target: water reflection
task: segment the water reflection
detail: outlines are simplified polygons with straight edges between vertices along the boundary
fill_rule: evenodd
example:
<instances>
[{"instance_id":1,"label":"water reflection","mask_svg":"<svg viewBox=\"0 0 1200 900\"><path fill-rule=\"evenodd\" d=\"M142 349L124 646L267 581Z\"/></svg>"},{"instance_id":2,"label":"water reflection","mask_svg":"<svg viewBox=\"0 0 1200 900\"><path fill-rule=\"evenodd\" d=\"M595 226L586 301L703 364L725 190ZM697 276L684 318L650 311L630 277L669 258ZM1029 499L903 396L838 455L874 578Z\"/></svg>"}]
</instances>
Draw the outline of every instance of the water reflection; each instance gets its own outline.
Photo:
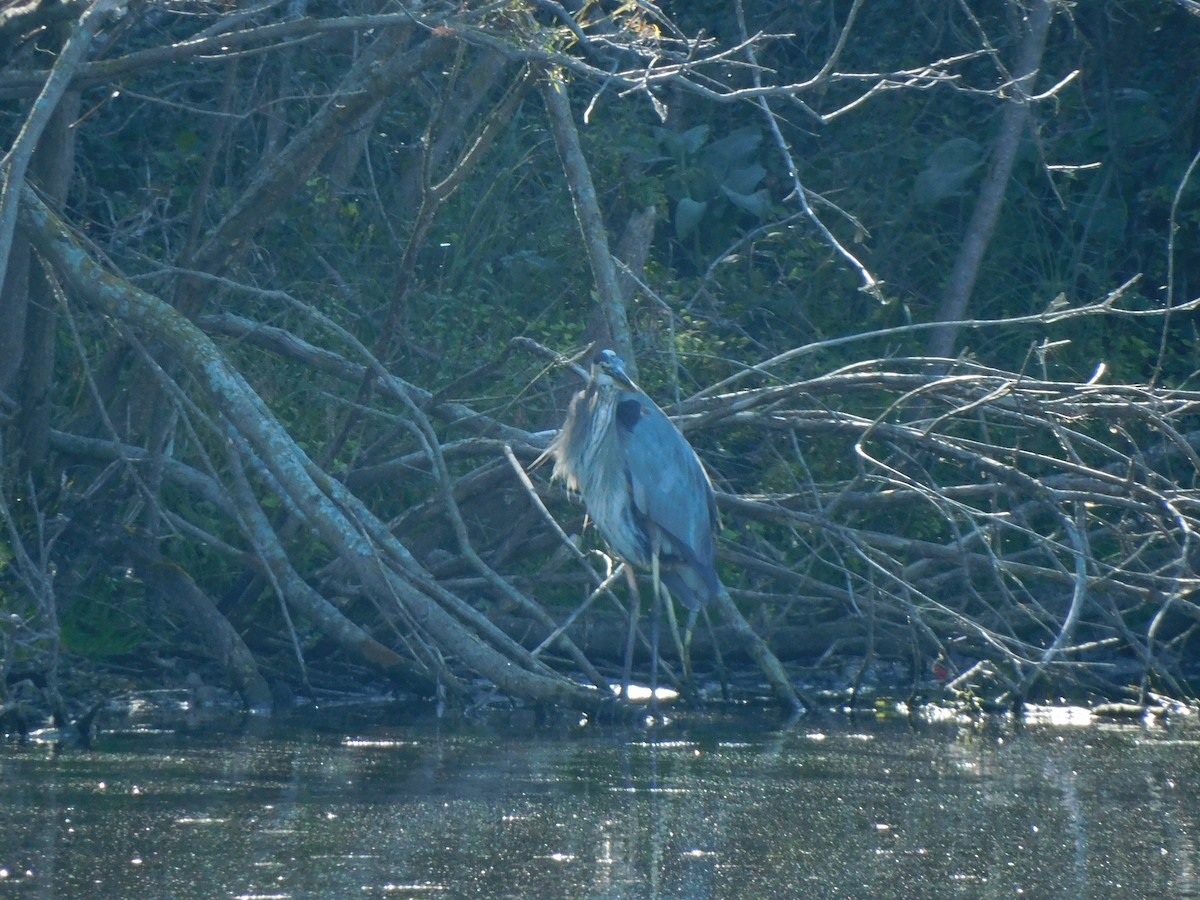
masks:
<instances>
[{"instance_id":1,"label":"water reflection","mask_svg":"<svg viewBox=\"0 0 1200 900\"><path fill-rule=\"evenodd\" d=\"M120 728L103 731L92 750L54 754L42 747L9 745L0 752L0 893L25 896L280 897L806 897L1195 896L1199 728L1189 721L1164 725L986 724L829 719L781 730L759 715L679 720L658 728L541 728L504 721L447 725L391 711L378 716L319 720L290 728L258 718L239 728Z\"/></svg>"}]
</instances>

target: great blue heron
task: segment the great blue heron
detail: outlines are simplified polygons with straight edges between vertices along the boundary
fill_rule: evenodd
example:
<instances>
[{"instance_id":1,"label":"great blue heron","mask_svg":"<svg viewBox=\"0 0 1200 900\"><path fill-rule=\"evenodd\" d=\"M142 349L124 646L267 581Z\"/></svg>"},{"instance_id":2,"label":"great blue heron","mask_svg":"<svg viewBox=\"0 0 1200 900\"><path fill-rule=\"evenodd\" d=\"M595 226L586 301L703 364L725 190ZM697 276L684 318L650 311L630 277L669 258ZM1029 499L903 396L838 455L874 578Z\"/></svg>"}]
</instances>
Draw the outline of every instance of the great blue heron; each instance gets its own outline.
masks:
<instances>
[{"instance_id":1,"label":"great blue heron","mask_svg":"<svg viewBox=\"0 0 1200 900\"><path fill-rule=\"evenodd\" d=\"M651 570L655 590L656 616L663 586L690 610L685 640L680 642L677 627L672 629L687 677L686 645L698 610L723 589L716 571L714 534L719 525L712 485L695 451L667 416L627 375L622 359L610 349L595 354L588 385L572 399L564 425L550 448L555 460L554 475L582 496L591 517L615 553L631 565ZM632 645L632 636L626 652L626 682ZM673 608L667 599L667 608L674 624ZM657 658L657 639L651 645Z\"/></svg>"}]
</instances>

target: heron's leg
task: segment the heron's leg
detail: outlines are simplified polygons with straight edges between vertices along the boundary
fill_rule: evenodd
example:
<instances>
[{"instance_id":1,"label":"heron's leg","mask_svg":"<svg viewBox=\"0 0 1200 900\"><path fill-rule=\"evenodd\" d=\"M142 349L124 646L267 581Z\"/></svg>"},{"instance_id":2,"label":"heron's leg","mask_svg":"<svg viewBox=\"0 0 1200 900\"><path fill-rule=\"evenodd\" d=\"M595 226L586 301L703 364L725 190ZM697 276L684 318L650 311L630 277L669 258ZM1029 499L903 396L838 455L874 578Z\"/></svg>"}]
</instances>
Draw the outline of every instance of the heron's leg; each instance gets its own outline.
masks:
<instances>
[{"instance_id":1,"label":"heron's leg","mask_svg":"<svg viewBox=\"0 0 1200 900\"><path fill-rule=\"evenodd\" d=\"M636 581L636 575L632 567L626 563L625 570L630 590L629 624L624 656L621 686L621 696L627 700L632 671L633 656L637 637L637 625L640 612L640 594Z\"/></svg>"},{"instance_id":2,"label":"heron's leg","mask_svg":"<svg viewBox=\"0 0 1200 900\"><path fill-rule=\"evenodd\" d=\"M682 640L675 610L673 597L663 586L661 580L661 566L658 546L656 545L652 560L652 572L654 580L656 603L661 602L665 605L672 638L681 666L680 692L685 694L689 692L691 679L690 662L690 635L694 620L694 612L689 616L687 640Z\"/></svg>"},{"instance_id":3,"label":"heron's leg","mask_svg":"<svg viewBox=\"0 0 1200 900\"><path fill-rule=\"evenodd\" d=\"M658 675L659 659L658 652L662 598L662 589L660 577L660 559L657 545L652 552L651 569L654 596L651 629L651 706L656 708L658 697Z\"/></svg>"},{"instance_id":4,"label":"heron's leg","mask_svg":"<svg viewBox=\"0 0 1200 900\"><path fill-rule=\"evenodd\" d=\"M690 686L692 673L690 661L690 653L694 631L700 606L689 608L687 621L685 626L682 645L681 664L683 672L684 684Z\"/></svg>"},{"instance_id":5,"label":"heron's leg","mask_svg":"<svg viewBox=\"0 0 1200 900\"><path fill-rule=\"evenodd\" d=\"M685 691L689 688L691 676L690 661L690 652L691 630L694 624L695 612L690 612L685 636L681 640L681 636L673 599L670 595L669 591L663 590L665 604L672 636L682 669L681 685Z\"/></svg>"}]
</instances>

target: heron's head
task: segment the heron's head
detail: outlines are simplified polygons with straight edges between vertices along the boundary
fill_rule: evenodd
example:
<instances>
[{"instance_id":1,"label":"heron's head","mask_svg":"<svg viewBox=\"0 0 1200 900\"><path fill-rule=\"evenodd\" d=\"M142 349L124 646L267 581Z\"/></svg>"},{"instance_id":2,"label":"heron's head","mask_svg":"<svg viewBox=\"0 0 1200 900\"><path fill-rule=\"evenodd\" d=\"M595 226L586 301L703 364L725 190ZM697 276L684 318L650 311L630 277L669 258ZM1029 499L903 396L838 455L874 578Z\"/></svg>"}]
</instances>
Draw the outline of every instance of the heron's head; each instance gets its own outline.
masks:
<instances>
[{"instance_id":1,"label":"heron's head","mask_svg":"<svg viewBox=\"0 0 1200 900\"><path fill-rule=\"evenodd\" d=\"M610 349L604 349L597 352L593 362L592 373L593 380L599 384L612 383L627 390L634 391L638 390L636 385L625 371L624 362L620 356Z\"/></svg>"}]
</instances>

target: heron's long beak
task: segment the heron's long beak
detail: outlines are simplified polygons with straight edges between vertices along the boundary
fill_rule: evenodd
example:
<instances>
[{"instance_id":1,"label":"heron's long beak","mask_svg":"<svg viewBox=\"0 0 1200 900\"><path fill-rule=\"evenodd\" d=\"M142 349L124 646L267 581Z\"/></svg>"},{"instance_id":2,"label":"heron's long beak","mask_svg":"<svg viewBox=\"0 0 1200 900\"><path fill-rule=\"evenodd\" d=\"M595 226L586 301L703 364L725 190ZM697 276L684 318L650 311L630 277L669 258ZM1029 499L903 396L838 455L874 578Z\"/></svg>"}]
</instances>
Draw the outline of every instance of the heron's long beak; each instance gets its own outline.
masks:
<instances>
[{"instance_id":1,"label":"heron's long beak","mask_svg":"<svg viewBox=\"0 0 1200 900\"><path fill-rule=\"evenodd\" d=\"M611 373L614 381L621 386L633 392L637 392L639 388L625 372L623 368L614 368Z\"/></svg>"}]
</instances>

